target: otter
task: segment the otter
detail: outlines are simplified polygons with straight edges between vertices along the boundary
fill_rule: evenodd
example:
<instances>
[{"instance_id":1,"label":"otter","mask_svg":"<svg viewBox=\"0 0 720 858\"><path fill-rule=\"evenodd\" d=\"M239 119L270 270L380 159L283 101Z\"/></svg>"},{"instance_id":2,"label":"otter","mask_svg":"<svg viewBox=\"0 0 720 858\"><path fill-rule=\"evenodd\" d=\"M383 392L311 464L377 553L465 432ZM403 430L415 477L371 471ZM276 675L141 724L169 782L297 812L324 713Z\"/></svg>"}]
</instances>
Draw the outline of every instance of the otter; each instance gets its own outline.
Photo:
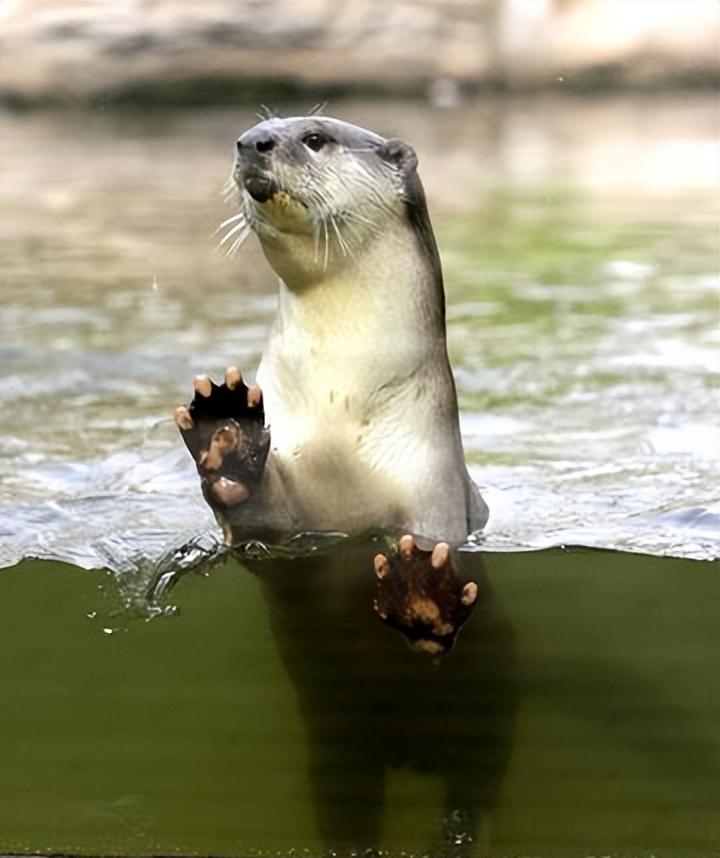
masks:
<instances>
[{"instance_id":1,"label":"otter","mask_svg":"<svg viewBox=\"0 0 720 858\"><path fill-rule=\"evenodd\" d=\"M203 375L195 378L193 402L175 409L175 421L198 468L202 491L231 547L254 540L283 543L299 532L337 531L355 538L330 553L254 562L245 552L241 560L260 580L279 654L296 689L307 735L310 779L319 829L328 848L366 848L380 843L383 778L388 767L408 767L443 778L445 789L442 847L469 854L482 816L495 805L509 755L514 708L512 634L490 590L479 555L473 559L474 580L463 580L456 549L487 522L488 509L464 466L456 392L447 352L442 271L413 149L406 144L330 117L267 118L238 138L232 179L239 211L226 221L223 242L235 249L252 230L279 279L278 311L254 384L246 384L238 367L229 367L220 385ZM466 648L445 664L460 629L478 605L478 622L468 634ZM429 659L395 647L376 617ZM386 550L377 551L378 539L390 540Z\"/></svg>"},{"instance_id":2,"label":"otter","mask_svg":"<svg viewBox=\"0 0 720 858\"><path fill-rule=\"evenodd\" d=\"M489 512L464 463L456 391L447 353L442 270L412 147L334 118L313 115L289 118L269 117L238 137L233 175L240 210L224 224L235 246L252 230L279 279L278 311L254 384L246 387L238 368L229 367L220 386L204 375L195 379L193 403L176 408L175 419L199 470L202 489L230 545L261 535L274 539L304 531L329 531L356 534L375 528L400 537L393 550L374 556L378 587L374 611L386 623L400 630L416 648L434 654L447 652L477 598L477 582L460 582L450 550L486 524Z\"/></svg>"}]
</instances>

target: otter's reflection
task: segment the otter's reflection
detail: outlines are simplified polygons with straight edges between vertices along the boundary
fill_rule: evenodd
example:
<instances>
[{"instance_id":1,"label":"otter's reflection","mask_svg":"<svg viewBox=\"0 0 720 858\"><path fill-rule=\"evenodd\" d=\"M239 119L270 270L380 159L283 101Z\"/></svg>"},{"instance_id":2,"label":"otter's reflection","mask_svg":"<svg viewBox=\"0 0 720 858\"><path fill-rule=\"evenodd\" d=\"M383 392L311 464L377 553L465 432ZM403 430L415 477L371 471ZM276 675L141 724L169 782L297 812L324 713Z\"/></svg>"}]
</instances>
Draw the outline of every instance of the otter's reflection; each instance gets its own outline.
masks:
<instances>
[{"instance_id":1,"label":"otter's reflection","mask_svg":"<svg viewBox=\"0 0 720 858\"><path fill-rule=\"evenodd\" d=\"M436 849L443 843L468 851L482 830L483 818L497 803L512 744L516 693L513 631L490 587L479 555L463 555L478 586L477 605L452 652L438 660L411 650L398 633L382 625L372 610L375 585L369 562L378 547L362 540L349 540L324 555L247 563L262 583L278 652L296 689L308 743L311 786L318 824L326 848L365 849L380 844L384 801L384 782L389 769L405 767L443 779L445 801L437 810L437 843L428 845Z\"/></svg>"}]
</instances>

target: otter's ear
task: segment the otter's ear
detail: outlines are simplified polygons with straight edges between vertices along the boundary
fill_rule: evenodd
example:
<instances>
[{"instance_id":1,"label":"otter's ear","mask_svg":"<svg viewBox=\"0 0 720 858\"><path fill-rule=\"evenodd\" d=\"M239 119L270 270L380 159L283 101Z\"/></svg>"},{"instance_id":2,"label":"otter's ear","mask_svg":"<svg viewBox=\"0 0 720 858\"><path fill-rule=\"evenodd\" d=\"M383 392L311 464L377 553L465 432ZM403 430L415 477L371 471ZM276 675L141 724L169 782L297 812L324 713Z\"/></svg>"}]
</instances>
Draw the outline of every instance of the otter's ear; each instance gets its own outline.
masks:
<instances>
[{"instance_id":1,"label":"otter's ear","mask_svg":"<svg viewBox=\"0 0 720 858\"><path fill-rule=\"evenodd\" d=\"M411 146L398 139L389 139L382 145L378 151L379 156L384 160L394 165L401 171L403 175L408 175L416 170L418 162L417 155Z\"/></svg>"}]
</instances>

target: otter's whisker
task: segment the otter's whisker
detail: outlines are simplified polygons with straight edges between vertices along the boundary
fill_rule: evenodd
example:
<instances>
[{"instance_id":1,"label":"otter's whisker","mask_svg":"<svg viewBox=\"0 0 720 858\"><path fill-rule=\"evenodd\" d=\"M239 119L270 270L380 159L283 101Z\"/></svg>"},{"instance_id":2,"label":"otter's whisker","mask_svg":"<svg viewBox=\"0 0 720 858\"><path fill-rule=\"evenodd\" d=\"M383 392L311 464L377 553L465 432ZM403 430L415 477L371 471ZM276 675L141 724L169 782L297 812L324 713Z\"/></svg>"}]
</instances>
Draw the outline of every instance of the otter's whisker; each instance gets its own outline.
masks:
<instances>
[{"instance_id":1,"label":"otter's whisker","mask_svg":"<svg viewBox=\"0 0 720 858\"><path fill-rule=\"evenodd\" d=\"M319 261L319 252L320 234L319 225L317 221L313 220L313 239L314 261L316 265Z\"/></svg>"},{"instance_id":2,"label":"otter's whisker","mask_svg":"<svg viewBox=\"0 0 720 858\"><path fill-rule=\"evenodd\" d=\"M344 256L353 256L353 255L348 245L342 236L332 212L328 212L329 219L336 235L339 247Z\"/></svg>"},{"instance_id":3,"label":"otter's whisker","mask_svg":"<svg viewBox=\"0 0 720 858\"><path fill-rule=\"evenodd\" d=\"M382 228L377 219L372 219L351 211L345 210L338 214L341 221L359 240L361 237L361 231L358 230L357 224L365 226L375 235L379 234Z\"/></svg>"},{"instance_id":4,"label":"otter's whisker","mask_svg":"<svg viewBox=\"0 0 720 858\"><path fill-rule=\"evenodd\" d=\"M327 224L324 214L321 213L322 221L321 220L324 233L324 251L323 270L327 270L329 261L329 240Z\"/></svg>"},{"instance_id":5,"label":"otter's whisker","mask_svg":"<svg viewBox=\"0 0 720 858\"><path fill-rule=\"evenodd\" d=\"M318 103L308 111L307 116L316 116L322 114L328 105L328 100Z\"/></svg>"},{"instance_id":6,"label":"otter's whisker","mask_svg":"<svg viewBox=\"0 0 720 858\"><path fill-rule=\"evenodd\" d=\"M238 223L229 230L222 239L219 244L219 247L221 247L234 235L241 231L248 229L249 227L246 221L244 219L239 223Z\"/></svg>"},{"instance_id":7,"label":"otter's whisker","mask_svg":"<svg viewBox=\"0 0 720 858\"><path fill-rule=\"evenodd\" d=\"M325 250L324 255L327 260L327 227L325 217L325 206L318 194L317 189L311 186L306 189L306 198L315 210L315 214L312 219L313 231L313 244L314 260L316 264L319 262L319 251L321 228L324 232L325 238ZM326 261L325 267L328 265Z\"/></svg>"},{"instance_id":8,"label":"otter's whisker","mask_svg":"<svg viewBox=\"0 0 720 858\"><path fill-rule=\"evenodd\" d=\"M329 262L330 244L328 225L328 219L332 219L332 215L328 206L322 194L316 191L312 195L312 199L317 209L320 216L320 223L322 227L324 240L323 270L327 270Z\"/></svg>"},{"instance_id":9,"label":"otter's whisker","mask_svg":"<svg viewBox=\"0 0 720 858\"><path fill-rule=\"evenodd\" d=\"M256 112L256 116L262 121L273 118L279 117L279 113L266 105L261 103L260 106L260 111Z\"/></svg>"},{"instance_id":10,"label":"otter's whisker","mask_svg":"<svg viewBox=\"0 0 720 858\"><path fill-rule=\"evenodd\" d=\"M226 226L236 221L241 220L246 220L246 216L244 212L239 212L221 223L214 232L213 235L217 234Z\"/></svg>"},{"instance_id":11,"label":"otter's whisker","mask_svg":"<svg viewBox=\"0 0 720 858\"><path fill-rule=\"evenodd\" d=\"M361 236L355 226L349 223L344 212L334 212L331 204L325 194L322 184L318 186L309 188L306 193L309 200L320 214L326 228L328 220L334 232L342 255L354 258L353 250L343 230L346 226L358 245L361 241ZM375 226L375 222L367 220L368 224ZM327 178L327 170L324 177ZM318 236L316 232L316 241Z\"/></svg>"},{"instance_id":12,"label":"otter's whisker","mask_svg":"<svg viewBox=\"0 0 720 858\"><path fill-rule=\"evenodd\" d=\"M344 210L339 213L339 217L345 222L349 223L352 222L356 222L364 224L368 226L376 226L376 221L366 217L358 213L346 210Z\"/></svg>"},{"instance_id":13,"label":"otter's whisker","mask_svg":"<svg viewBox=\"0 0 720 858\"><path fill-rule=\"evenodd\" d=\"M340 215L340 222L345 229L351 234L357 244L360 244L362 237L361 233L353 223L351 220ZM376 225L370 222L369 225L373 230L374 233ZM350 252L349 256L353 256L352 252ZM348 247L350 250L350 246L348 243Z\"/></svg>"},{"instance_id":14,"label":"otter's whisker","mask_svg":"<svg viewBox=\"0 0 720 858\"><path fill-rule=\"evenodd\" d=\"M225 254L227 257L231 257L235 255L249 234L250 230L249 225L235 240L230 246Z\"/></svg>"},{"instance_id":15,"label":"otter's whisker","mask_svg":"<svg viewBox=\"0 0 720 858\"><path fill-rule=\"evenodd\" d=\"M385 214L392 214L392 203L390 199L381 193L376 177L370 169L359 161L355 166L357 171L354 177L354 181L363 188L368 197L368 201L377 208L380 213Z\"/></svg>"},{"instance_id":16,"label":"otter's whisker","mask_svg":"<svg viewBox=\"0 0 720 858\"><path fill-rule=\"evenodd\" d=\"M235 171L233 167L233 170L222 187L221 191L221 195L224 200L228 201L237 195L238 191L238 187L235 178Z\"/></svg>"}]
</instances>

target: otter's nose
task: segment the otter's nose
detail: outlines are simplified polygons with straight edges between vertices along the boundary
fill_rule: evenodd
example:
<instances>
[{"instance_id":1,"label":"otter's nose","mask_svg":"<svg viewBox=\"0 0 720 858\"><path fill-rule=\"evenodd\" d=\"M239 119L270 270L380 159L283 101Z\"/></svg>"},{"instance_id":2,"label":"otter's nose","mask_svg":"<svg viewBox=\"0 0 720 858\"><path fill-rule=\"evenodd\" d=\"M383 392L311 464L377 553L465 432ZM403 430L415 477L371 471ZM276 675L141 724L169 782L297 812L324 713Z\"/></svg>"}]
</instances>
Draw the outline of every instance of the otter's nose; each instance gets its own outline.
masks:
<instances>
[{"instance_id":1,"label":"otter's nose","mask_svg":"<svg viewBox=\"0 0 720 858\"><path fill-rule=\"evenodd\" d=\"M275 137L269 134L266 134L260 137L248 139L247 135L243 135L237 142L237 151L239 155L246 154L253 149L261 153L267 153L274 149L278 141Z\"/></svg>"}]
</instances>

